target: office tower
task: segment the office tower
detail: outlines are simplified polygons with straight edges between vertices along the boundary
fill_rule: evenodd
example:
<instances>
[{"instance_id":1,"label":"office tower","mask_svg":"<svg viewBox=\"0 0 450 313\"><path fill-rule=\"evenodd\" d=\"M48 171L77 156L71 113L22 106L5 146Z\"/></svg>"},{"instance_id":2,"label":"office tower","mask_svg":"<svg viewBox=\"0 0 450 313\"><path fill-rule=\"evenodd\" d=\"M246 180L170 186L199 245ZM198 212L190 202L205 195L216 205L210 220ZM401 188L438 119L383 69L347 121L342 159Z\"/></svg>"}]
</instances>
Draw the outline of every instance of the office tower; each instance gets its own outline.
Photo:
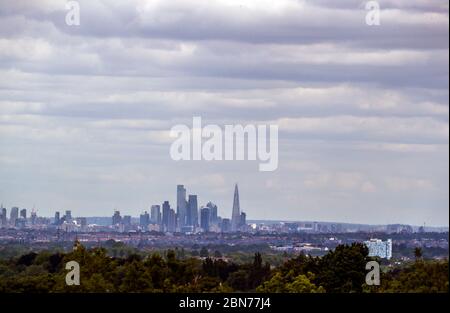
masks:
<instances>
[{"instance_id":1,"label":"office tower","mask_svg":"<svg viewBox=\"0 0 450 313\"><path fill-rule=\"evenodd\" d=\"M246 222L246 213L242 212L240 216L240 227L245 227L247 223Z\"/></svg>"},{"instance_id":2,"label":"office tower","mask_svg":"<svg viewBox=\"0 0 450 313\"><path fill-rule=\"evenodd\" d=\"M163 228L166 232L167 231L169 223L169 214L171 209L170 206L169 201L164 201L164 202L162 205L162 222Z\"/></svg>"},{"instance_id":3,"label":"office tower","mask_svg":"<svg viewBox=\"0 0 450 313\"><path fill-rule=\"evenodd\" d=\"M167 215L168 222L167 227L167 231L170 232L174 232L176 231L177 223L177 215L174 210L169 208Z\"/></svg>"},{"instance_id":4,"label":"office tower","mask_svg":"<svg viewBox=\"0 0 450 313\"><path fill-rule=\"evenodd\" d=\"M125 226L131 226L131 216L129 215L125 215L124 217L123 215L123 219L122 221Z\"/></svg>"},{"instance_id":5,"label":"office tower","mask_svg":"<svg viewBox=\"0 0 450 313\"><path fill-rule=\"evenodd\" d=\"M12 207L10 213L10 224L11 226L15 226L16 225L16 221L18 218L19 212L19 208L17 207Z\"/></svg>"},{"instance_id":6,"label":"office tower","mask_svg":"<svg viewBox=\"0 0 450 313\"><path fill-rule=\"evenodd\" d=\"M198 225L198 208L197 195L189 195L188 200L187 221L186 225L191 226L197 227Z\"/></svg>"},{"instance_id":7,"label":"office tower","mask_svg":"<svg viewBox=\"0 0 450 313\"><path fill-rule=\"evenodd\" d=\"M210 222L211 224L215 224L216 225L218 221L217 222L218 216L218 212L217 205L211 202L208 202L206 206L207 207L211 210L210 213L211 213Z\"/></svg>"},{"instance_id":8,"label":"office tower","mask_svg":"<svg viewBox=\"0 0 450 313\"><path fill-rule=\"evenodd\" d=\"M121 224L122 220L120 213L120 211L115 211L113 216L112 219L112 225L116 225Z\"/></svg>"},{"instance_id":9,"label":"office tower","mask_svg":"<svg viewBox=\"0 0 450 313\"><path fill-rule=\"evenodd\" d=\"M76 218L76 225L77 223L80 227L80 231L85 231L87 226L87 218L85 217L80 217Z\"/></svg>"},{"instance_id":10,"label":"office tower","mask_svg":"<svg viewBox=\"0 0 450 313\"><path fill-rule=\"evenodd\" d=\"M1 225L2 227L6 227L7 225L7 209L2 207L1 210Z\"/></svg>"},{"instance_id":11,"label":"office tower","mask_svg":"<svg viewBox=\"0 0 450 313\"><path fill-rule=\"evenodd\" d=\"M151 222L154 224L161 224L161 206L159 205L152 205L151 208Z\"/></svg>"},{"instance_id":12,"label":"office tower","mask_svg":"<svg viewBox=\"0 0 450 313\"><path fill-rule=\"evenodd\" d=\"M140 215L140 225L141 229L147 230L148 226L150 223L150 215L149 215L146 210L144 213Z\"/></svg>"},{"instance_id":13,"label":"office tower","mask_svg":"<svg viewBox=\"0 0 450 313\"><path fill-rule=\"evenodd\" d=\"M239 197L238 186L236 183L235 187L234 196L232 213L231 224L231 231L237 231L239 230L240 222L240 208Z\"/></svg>"},{"instance_id":14,"label":"office tower","mask_svg":"<svg viewBox=\"0 0 450 313\"><path fill-rule=\"evenodd\" d=\"M19 228L20 229L26 228L25 227L26 223L26 219L25 219L22 217L15 220L15 227Z\"/></svg>"},{"instance_id":15,"label":"office tower","mask_svg":"<svg viewBox=\"0 0 450 313\"><path fill-rule=\"evenodd\" d=\"M186 225L187 202L186 199L186 190L183 185L177 185L177 214L180 226L181 227Z\"/></svg>"},{"instance_id":16,"label":"office tower","mask_svg":"<svg viewBox=\"0 0 450 313\"><path fill-rule=\"evenodd\" d=\"M36 212L33 210L31 213L31 224L34 225L36 224L37 216Z\"/></svg>"},{"instance_id":17,"label":"office tower","mask_svg":"<svg viewBox=\"0 0 450 313\"><path fill-rule=\"evenodd\" d=\"M60 212L58 211L55 212L54 223L56 225L60 225Z\"/></svg>"},{"instance_id":18,"label":"office tower","mask_svg":"<svg viewBox=\"0 0 450 313\"><path fill-rule=\"evenodd\" d=\"M231 223L230 219L224 218L223 220L222 218L221 228L221 232L226 233L226 232L230 232L231 230Z\"/></svg>"},{"instance_id":19,"label":"office tower","mask_svg":"<svg viewBox=\"0 0 450 313\"><path fill-rule=\"evenodd\" d=\"M21 211L20 209L20 216L21 218L26 219L27 217L27 211L26 209L22 209Z\"/></svg>"},{"instance_id":20,"label":"office tower","mask_svg":"<svg viewBox=\"0 0 450 313\"><path fill-rule=\"evenodd\" d=\"M184 226L188 226L192 225L192 216L190 208L189 199L187 202L186 209L186 213L185 222L183 226L180 226L183 228ZM190 195L189 196L190 198Z\"/></svg>"},{"instance_id":21,"label":"office tower","mask_svg":"<svg viewBox=\"0 0 450 313\"><path fill-rule=\"evenodd\" d=\"M210 220L210 209L207 207L205 207L201 209L200 214L200 224L202 229L206 232L210 231L209 230Z\"/></svg>"},{"instance_id":22,"label":"office tower","mask_svg":"<svg viewBox=\"0 0 450 313\"><path fill-rule=\"evenodd\" d=\"M65 221L68 223L70 223L72 220L71 210L66 210L65 215Z\"/></svg>"}]
</instances>

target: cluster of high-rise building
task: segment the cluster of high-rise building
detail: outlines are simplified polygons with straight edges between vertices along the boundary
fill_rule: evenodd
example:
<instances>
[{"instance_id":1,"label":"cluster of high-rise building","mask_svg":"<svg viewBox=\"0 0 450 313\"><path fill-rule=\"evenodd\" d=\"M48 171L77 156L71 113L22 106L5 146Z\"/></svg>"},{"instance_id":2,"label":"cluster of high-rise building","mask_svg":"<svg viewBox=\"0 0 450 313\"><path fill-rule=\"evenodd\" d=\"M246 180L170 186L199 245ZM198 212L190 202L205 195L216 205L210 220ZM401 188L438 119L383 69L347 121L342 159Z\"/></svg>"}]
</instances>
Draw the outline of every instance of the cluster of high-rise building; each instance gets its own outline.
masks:
<instances>
[{"instance_id":1,"label":"cluster of high-rise building","mask_svg":"<svg viewBox=\"0 0 450 313\"><path fill-rule=\"evenodd\" d=\"M56 210L53 222L51 225L59 228L65 231L72 231L79 230L83 231L87 230L87 218L85 217L80 217L74 218L73 219L71 210L66 210L64 215L62 217L60 212Z\"/></svg>"},{"instance_id":2,"label":"cluster of high-rise building","mask_svg":"<svg viewBox=\"0 0 450 313\"><path fill-rule=\"evenodd\" d=\"M219 232L242 231L246 229L246 214L240 210L238 187L236 183L235 189L231 219L223 218L218 215L218 207L214 203L210 202L203 206L199 207L198 202L198 196L193 194L187 194L186 189L183 185L178 185L176 193L176 207L172 207L169 201L165 201L160 205L152 205L149 214L147 210L141 214L139 218L139 227L141 230L190 233L203 232ZM131 228L131 217L127 216L121 217L120 212L116 210L112 218L112 225L116 230L125 231Z\"/></svg>"},{"instance_id":3,"label":"cluster of high-rise building","mask_svg":"<svg viewBox=\"0 0 450 313\"><path fill-rule=\"evenodd\" d=\"M10 215L8 220L7 213L7 209L2 206L1 204L0 209L0 227L3 228L13 227L16 228L24 228L28 225L34 225L38 222L36 213L33 209L30 216L31 217L27 217L27 209L23 208L22 210L17 207L12 207L10 211Z\"/></svg>"},{"instance_id":4,"label":"cluster of high-rise building","mask_svg":"<svg viewBox=\"0 0 450 313\"><path fill-rule=\"evenodd\" d=\"M87 229L87 218L83 217L72 218L72 215L70 210L65 211L65 215L61 216L60 211L56 211L53 219L38 216L34 208L31 212L30 216L27 216L27 208L20 209L17 207L12 207L10 210L9 220L7 216L7 209L0 205L0 228L14 228L18 229L31 228L39 229L48 228L59 228L66 231L70 231L79 230L83 231Z\"/></svg>"},{"instance_id":5,"label":"cluster of high-rise building","mask_svg":"<svg viewBox=\"0 0 450 313\"><path fill-rule=\"evenodd\" d=\"M193 233L204 232L218 232L245 231L247 226L246 221L246 215L240 209L238 187L236 183L235 188L231 219L227 218L223 218L218 215L218 206L211 202L199 207L197 195L187 193L184 185L178 185L176 193L176 207L171 206L170 201L165 201L160 205L151 205L150 212L145 211L141 214L137 222L129 215L122 216L118 210L114 211L112 218L111 229L118 231L128 231L133 230L171 232ZM37 217L36 213L33 208L30 217L27 217L27 209L21 209L12 206L8 220L7 215L7 209L0 205L0 228L16 228L20 229L36 225L35 228L46 227L55 228L70 232L75 231L89 231L86 217L81 217L73 218L71 210L66 210L63 216L60 211L56 211L53 219Z\"/></svg>"}]
</instances>

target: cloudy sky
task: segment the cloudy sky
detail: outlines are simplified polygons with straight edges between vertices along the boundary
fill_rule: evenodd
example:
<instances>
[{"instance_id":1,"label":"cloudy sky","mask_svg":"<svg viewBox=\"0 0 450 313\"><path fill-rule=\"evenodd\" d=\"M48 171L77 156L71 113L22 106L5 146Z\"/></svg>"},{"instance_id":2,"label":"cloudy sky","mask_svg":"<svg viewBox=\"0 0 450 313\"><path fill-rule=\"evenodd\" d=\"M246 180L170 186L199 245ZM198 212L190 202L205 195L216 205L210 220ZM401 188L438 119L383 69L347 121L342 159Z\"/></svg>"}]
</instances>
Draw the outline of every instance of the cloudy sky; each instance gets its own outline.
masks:
<instances>
[{"instance_id":1,"label":"cloudy sky","mask_svg":"<svg viewBox=\"0 0 450 313\"><path fill-rule=\"evenodd\" d=\"M210 201L217 202L221 216L231 216L234 183L239 182L242 208L250 219L276 219L382 223L404 223L448 226L449 216L449 5L447 0L380 0L380 26L366 25L366 0L174 0L80 1L80 26L66 25L66 0L1 0L0 5L0 201L5 206L35 207L41 215L53 215L55 210L72 209L75 216L111 215L114 209L136 216L142 211L167 199L175 203L176 184L185 184L189 193L198 194L200 205ZM279 124L279 169L274 172L260 172L256 161L173 161L168 154L172 140L168 135L171 126L181 123L191 125L193 115L202 117L204 123L224 124Z\"/></svg>"}]
</instances>

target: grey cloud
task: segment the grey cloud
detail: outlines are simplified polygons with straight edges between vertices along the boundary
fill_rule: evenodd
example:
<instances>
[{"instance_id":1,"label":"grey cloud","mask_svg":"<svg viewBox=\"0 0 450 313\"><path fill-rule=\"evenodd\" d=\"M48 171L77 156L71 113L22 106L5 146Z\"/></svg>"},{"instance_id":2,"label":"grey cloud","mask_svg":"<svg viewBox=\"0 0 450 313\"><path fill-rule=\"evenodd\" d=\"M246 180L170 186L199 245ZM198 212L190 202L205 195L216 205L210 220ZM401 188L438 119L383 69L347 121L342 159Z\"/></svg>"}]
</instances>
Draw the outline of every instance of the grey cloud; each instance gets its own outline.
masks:
<instances>
[{"instance_id":1,"label":"grey cloud","mask_svg":"<svg viewBox=\"0 0 450 313\"><path fill-rule=\"evenodd\" d=\"M33 1L17 0L0 2L0 143L4 148L0 153L0 197L6 206L39 206L44 214L50 215L54 209L69 208L80 214L109 215L114 207L134 216L153 203L174 199L174 188L177 183L185 183L191 192L199 193L201 204L214 199L224 217L230 214L233 182L240 182L242 204L250 218L272 218L330 220L376 223L388 222L441 224L448 219L448 128L449 123L448 82L448 1L381 1L381 27L365 26L365 1L225 0L203 1L81 1L81 24L78 28L65 25L64 1L51 0ZM192 124L192 115L201 115L205 124L276 123L280 124L280 168L274 173L259 173L255 162L174 162L169 158L167 132L176 123ZM280 216L273 217L274 207Z\"/></svg>"},{"instance_id":2,"label":"grey cloud","mask_svg":"<svg viewBox=\"0 0 450 313\"><path fill-rule=\"evenodd\" d=\"M50 21L63 32L71 36L167 38L174 40L218 40L237 41L257 43L308 44L320 42L336 42L365 47L436 49L448 47L448 37L444 28L447 24L448 6L443 5L443 1L433 1L426 5L421 2L415 2L409 5L396 1L386 2L385 20L382 27L372 28L365 26L365 16L364 1L339 1L343 5L336 5L336 1L322 1L318 3L314 1L282 1L280 12L260 9L264 6L246 6L244 2L239 5L233 1L231 5L224 1L199 2L195 1L155 1L151 2L135 1L125 3L114 1L80 1L83 22L78 28L69 27L65 24L64 17L66 12L62 3L53 5L50 10L38 5L29 8L20 1L18 5L11 1L0 12L4 16L20 16L43 21ZM425 13L433 14L426 17Z\"/></svg>"}]
</instances>

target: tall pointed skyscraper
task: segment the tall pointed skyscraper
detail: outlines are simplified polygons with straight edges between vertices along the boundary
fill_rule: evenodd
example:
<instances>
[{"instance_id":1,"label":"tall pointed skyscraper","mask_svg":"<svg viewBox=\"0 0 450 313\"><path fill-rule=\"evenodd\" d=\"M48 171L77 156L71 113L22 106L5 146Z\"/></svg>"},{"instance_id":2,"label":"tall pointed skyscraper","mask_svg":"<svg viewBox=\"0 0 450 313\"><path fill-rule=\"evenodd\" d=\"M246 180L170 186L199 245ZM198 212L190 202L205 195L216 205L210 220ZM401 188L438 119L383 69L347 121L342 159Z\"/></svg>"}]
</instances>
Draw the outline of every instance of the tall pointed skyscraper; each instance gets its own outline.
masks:
<instances>
[{"instance_id":1,"label":"tall pointed skyscraper","mask_svg":"<svg viewBox=\"0 0 450 313\"><path fill-rule=\"evenodd\" d=\"M232 231L238 231L240 227L240 208L239 197L238 186L236 183L235 187L233 205L231 223L231 227Z\"/></svg>"}]
</instances>

